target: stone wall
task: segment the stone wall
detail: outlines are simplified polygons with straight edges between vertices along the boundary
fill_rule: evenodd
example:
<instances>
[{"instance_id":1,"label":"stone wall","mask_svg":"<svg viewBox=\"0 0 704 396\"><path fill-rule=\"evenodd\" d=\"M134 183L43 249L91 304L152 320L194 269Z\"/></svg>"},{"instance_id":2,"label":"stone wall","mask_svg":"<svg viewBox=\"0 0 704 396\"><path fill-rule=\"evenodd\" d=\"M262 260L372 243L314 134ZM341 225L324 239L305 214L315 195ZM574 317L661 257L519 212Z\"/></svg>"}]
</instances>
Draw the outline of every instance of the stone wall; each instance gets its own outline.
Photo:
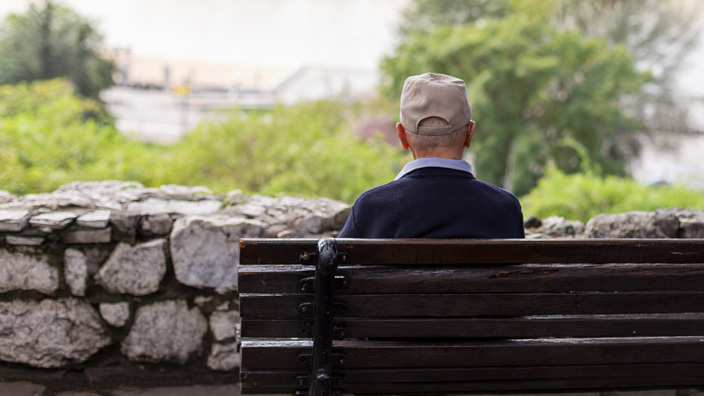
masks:
<instances>
[{"instance_id":1,"label":"stone wall","mask_svg":"<svg viewBox=\"0 0 704 396\"><path fill-rule=\"evenodd\" d=\"M125 386L145 387L202 384L236 384L239 364L238 337L237 263L240 237L319 237L341 229L349 213L349 206L333 200L284 197L248 196L237 191L217 196L206 189L177 186L146 188L137 183L119 182L77 183L61 187L52 193L15 197L0 190L0 382L27 381L44 386L47 394L76 389L98 389Z\"/></svg>"},{"instance_id":2,"label":"stone wall","mask_svg":"<svg viewBox=\"0 0 704 396\"><path fill-rule=\"evenodd\" d=\"M704 238L704 211L668 208L649 212L637 211L615 214L600 214L589 220L586 225L579 221L569 220L556 216L542 220L532 217L525 220L526 237L535 239L546 238Z\"/></svg>"},{"instance_id":3,"label":"stone wall","mask_svg":"<svg viewBox=\"0 0 704 396\"><path fill-rule=\"evenodd\" d=\"M77 389L108 389L121 386L144 387L237 383L239 359L238 342L239 315L237 293L238 238L245 237L320 237L335 234L343 225L349 213L349 205L328 199L309 199L286 197L249 196L236 191L218 196L201 187L166 186L151 189L131 182L76 182L50 193L17 197L0 190L0 382L26 381L43 386L44 396ZM704 238L704 211L665 210L597 216L586 225L556 217L541 220L532 218L526 220L528 238L635 237Z\"/></svg>"}]
</instances>

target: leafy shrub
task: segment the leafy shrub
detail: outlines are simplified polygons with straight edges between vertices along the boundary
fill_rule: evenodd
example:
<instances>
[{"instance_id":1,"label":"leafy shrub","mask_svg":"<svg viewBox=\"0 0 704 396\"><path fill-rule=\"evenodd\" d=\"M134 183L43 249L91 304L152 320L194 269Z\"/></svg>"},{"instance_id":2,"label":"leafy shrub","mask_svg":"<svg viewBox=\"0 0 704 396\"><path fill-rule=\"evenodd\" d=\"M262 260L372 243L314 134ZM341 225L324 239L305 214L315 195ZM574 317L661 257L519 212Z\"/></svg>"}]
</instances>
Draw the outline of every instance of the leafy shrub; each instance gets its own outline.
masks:
<instances>
[{"instance_id":1,"label":"leafy shrub","mask_svg":"<svg viewBox=\"0 0 704 396\"><path fill-rule=\"evenodd\" d=\"M235 189L268 194L292 194L329 197L351 202L365 189L392 180L404 161L401 152L382 143L366 144L349 131L348 120L353 107L326 101L288 107L280 106L271 111L251 112L233 111L223 120L202 123L180 143L167 146L151 145L127 139L115 129L110 118L103 113L98 102L78 97L72 85L62 79L0 86L0 189L22 194L49 191L74 180L134 180L150 186L172 183L191 185L203 185L221 193Z\"/></svg>"},{"instance_id":2,"label":"leafy shrub","mask_svg":"<svg viewBox=\"0 0 704 396\"><path fill-rule=\"evenodd\" d=\"M608 175L602 176L592 170L568 175L555 167L549 167L545 175L538 183L537 187L521 199L524 216L534 215L541 218L557 215L586 222L590 218L601 213L618 213L639 210L650 211L660 208L674 207L696 209L704 209L704 192L695 191L682 186L645 186L631 179Z\"/></svg>"},{"instance_id":3,"label":"leafy shrub","mask_svg":"<svg viewBox=\"0 0 704 396\"><path fill-rule=\"evenodd\" d=\"M109 117L102 112L100 104L92 100L78 97L72 85L62 79L39 82L0 86L0 188L21 194L52 190L61 185L76 180L125 179L142 173L142 169L154 166L156 158L148 165L137 159L148 149L146 145L128 141L114 128Z\"/></svg>"},{"instance_id":4,"label":"leafy shrub","mask_svg":"<svg viewBox=\"0 0 704 396\"><path fill-rule=\"evenodd\" d=\"M381 142L365 143L349 131L347 107L339 103L328 101L322 101L288 107L278 106L271 112L231 112L226 120L206 122L199 126L174 148L172 181L178 183L199 182L221 192L237 188L252 192L268 194L292 194L324 196L351 202L363 191L376 185L391 181L402 166L403 158L401 152Z\"/></svg>"}]
</instances>

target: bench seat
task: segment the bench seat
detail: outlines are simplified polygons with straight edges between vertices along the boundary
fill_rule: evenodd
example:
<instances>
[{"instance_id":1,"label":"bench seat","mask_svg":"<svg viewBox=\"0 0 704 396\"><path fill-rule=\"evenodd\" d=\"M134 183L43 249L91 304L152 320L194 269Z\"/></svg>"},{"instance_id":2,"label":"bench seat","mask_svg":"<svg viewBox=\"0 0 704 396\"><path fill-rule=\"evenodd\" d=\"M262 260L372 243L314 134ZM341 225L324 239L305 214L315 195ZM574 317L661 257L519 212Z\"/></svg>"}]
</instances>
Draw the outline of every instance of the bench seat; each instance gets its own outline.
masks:
<instances>
[{"instance_id":1,"label":"bench seat","mask_svg":"<svg viewBox=\"0 0 704 396\"><path fill-rule=\"evenodd\" d=\"M690 388L704 387L704 240L364 240L342 239L317 240L243 239L240 248L239 286L242 323L242 394L328 394L332 392L370 394L583 392L588 391ZM331 286L327 312L316 303L322 284ZM332 273L323 284L320 266L332 256ZM320 325L326 313L331 322L325 328ZM321 251L321 246L334 252L331 256Z\"/></svg>"}]
</instances>

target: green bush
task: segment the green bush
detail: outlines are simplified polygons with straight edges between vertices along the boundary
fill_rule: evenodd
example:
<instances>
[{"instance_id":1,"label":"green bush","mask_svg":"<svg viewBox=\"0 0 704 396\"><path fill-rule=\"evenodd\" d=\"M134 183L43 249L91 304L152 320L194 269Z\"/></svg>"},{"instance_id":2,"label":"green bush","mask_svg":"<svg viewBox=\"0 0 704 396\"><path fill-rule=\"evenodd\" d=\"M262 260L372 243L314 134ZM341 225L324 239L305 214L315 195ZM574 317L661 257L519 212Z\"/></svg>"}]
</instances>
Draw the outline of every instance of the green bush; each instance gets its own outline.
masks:
<instances>
[{"instance_id":1,"label":"green bush","mask_svg":"<svg viewBox=\"0 0 704 396\"><path fill-rule=\"evenodd\" d=\"M537 187L520 199L525 217L532 215L542 218L557 215L570 219L585 221L600 213L618 213L639 210L650 211L660 208L674 207L696 209L704 209L704 192L695 191L682 186L645 186L631 179L613 176L600 176L597 172L587 171L568 175L554 167L549 167L545 175L538 183Z\"/></svg>"},{"instance_id":2,"label":"green bush","mask_svg":"<svg viewBox=\"0 0 704 396\"><path fill-rule=\"evenodd\" d=\"M350 132L348 107L336 102L322 101L288 107L278 106L271 112L250 112L234 111L223 121L203 123L173 148L173 172L170 176L172 182L185 184L202 183L218 191L225 191L237 188L247 191L268 194L288 194L324 196L351 202L364 190L392 180L405 161L400 151L381 142L366 143Z\"/></svg>"},{"instance_id":3,"label":"green bush","mask_svg":"<svg viewBox=\"0 0 704 396\"><path fill-rule=\"evenodd\" d=\"M288 107L280 106L271 111L252 112L232 111L221 121L212 121L201 124L180 143L166 146L151 145L127 139L116 130L97 102L77 96L72 85L62 79L24 84L0 86L0 189L22 194L50 191L61 185L77 180L134 180L151 187L171 183L206 186L219 193L236 189L267 194L290 194L328 197L351 202L364 190L392 179L404 161L400 151L380 142L365 144L349 130L348 119L354 118L354 107L326 101Z\"/></svg>"},{"instance_id":4,"label":"green bush","mask_svg":"<svg viewBox=\"0 0 704 396\"><path fill-rule=\"evenodd\" d=\"M61 185L75 180L128 179L139 175L142 180L149 180L142 171L154 166L157 158L147 164L139 160L140 154L151 150L144 144L127 141L113 126L110 118L102 112L100 104L95 101L78 97L72 85L62 79L39 82L0 86L0 188L19 194L33 193L52 190Z\"/></svg>"}]
</instances>

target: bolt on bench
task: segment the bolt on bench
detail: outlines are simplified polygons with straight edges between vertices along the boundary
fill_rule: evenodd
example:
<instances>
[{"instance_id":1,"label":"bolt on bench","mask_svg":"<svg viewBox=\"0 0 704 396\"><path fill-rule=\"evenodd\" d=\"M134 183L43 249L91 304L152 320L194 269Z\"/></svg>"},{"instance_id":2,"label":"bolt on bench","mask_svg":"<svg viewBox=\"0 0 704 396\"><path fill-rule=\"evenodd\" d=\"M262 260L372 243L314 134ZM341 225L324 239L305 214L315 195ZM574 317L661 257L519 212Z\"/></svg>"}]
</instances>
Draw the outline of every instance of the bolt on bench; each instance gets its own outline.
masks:
<instances>
[{"instance_id":1,"label":"bolt on bench","mask_svg":"<svg viewBox=\"0 0 704 396\"><path fill-rule=\"evenodd\" d=\"M242 323L241 376L242 394L272 394L276 393L326 395L334 393L377 394L468 393L527 393L704 388L704 239L467 240L417 239L376 240L368 239L244 239L240 241L239 285Z\"/></svg>"}]
</instances>

